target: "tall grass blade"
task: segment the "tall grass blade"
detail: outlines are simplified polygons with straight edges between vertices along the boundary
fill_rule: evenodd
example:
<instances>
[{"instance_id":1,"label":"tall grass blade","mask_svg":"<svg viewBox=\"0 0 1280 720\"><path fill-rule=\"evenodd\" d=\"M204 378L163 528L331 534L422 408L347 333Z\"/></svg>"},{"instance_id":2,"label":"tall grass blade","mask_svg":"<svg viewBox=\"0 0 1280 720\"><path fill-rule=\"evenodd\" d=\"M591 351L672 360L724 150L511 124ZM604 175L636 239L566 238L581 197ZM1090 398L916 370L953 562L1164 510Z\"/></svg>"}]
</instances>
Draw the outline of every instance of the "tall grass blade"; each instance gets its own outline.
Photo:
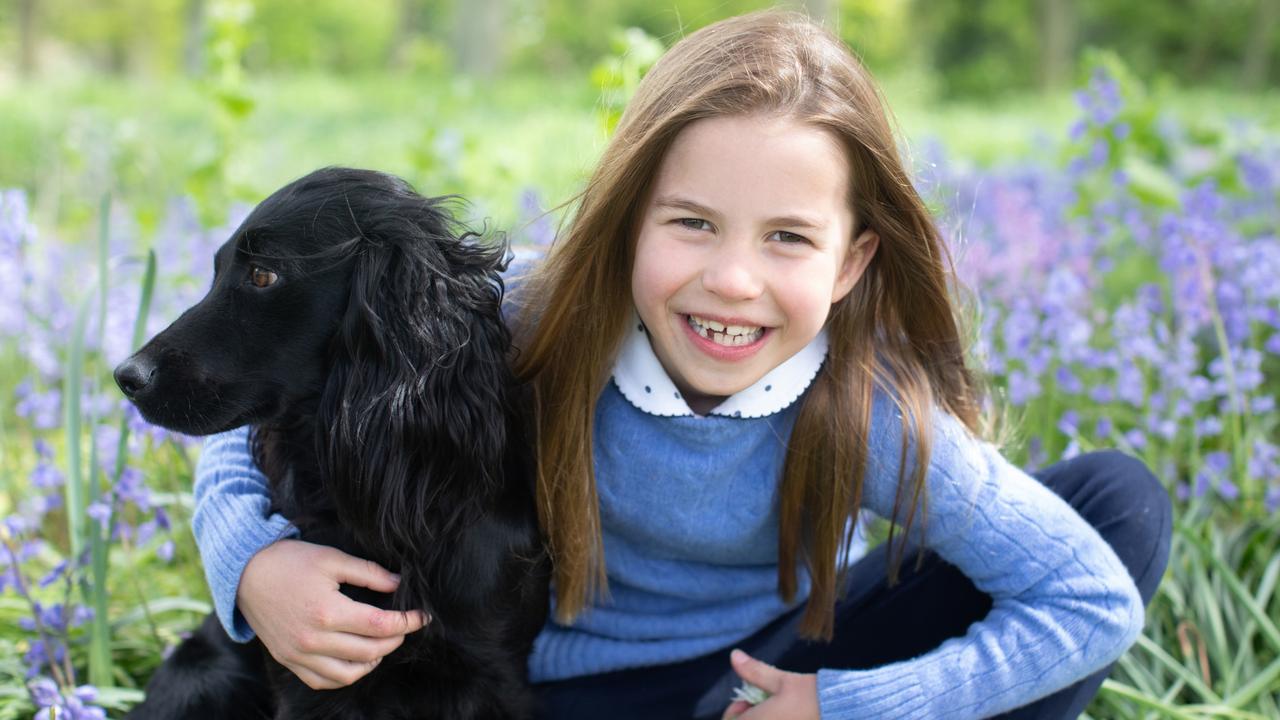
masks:
<instances>
[{"instance_id":1,"label":"tall grass blade","mask_svg":"<svg viewBox=\"0 0 1280 720\"><path fill-rule=\"evenodd\" d=\"M90 627L89 676L91 684L101 687L112 685L114 674L111 656L107 582L111 517L104 529L95 518L88 518L88 524L92 580L87 600L95 613ZM108 274L110 195L104 194L101 202L98 256L98 284L99 304L97 345L100 359L105 359L104 345L109 285ZM96 427L98 418L95 416L90 428L91 459L88 482L88 501L93 502L103 494L99 479L103 476L97 458Z\"/></svg>"},{"instance_id":2,"label":"tall grass blade","mask_svg":"<svg viewBox=\"0 0 1280 720\"><path fill-rule=\"evenodd\" d=\"M1216 577L1225 582L1232 595L1254 620L1274 650L1280 653L1280 629L1261 607L1244 585L1234 570L1228 566L1220 557L1203 542L1187 533L1184 537L1195 546L1216 571Z\"/></svg>"},{"instance_id":3,"label":"tall grass blade","mask_svg":"<svg viewBox=\"0 0 1280 720\"><path fill-rule=\"evenodd\" d=\"M64 371L63 392L65 411L67 450L67 472L65 486L67 519L70 551L73 561L79 561L84 542L84 530L85 504L81 451L81 422L80 401L82 384L85 329L92 295L82 301L76 313Z\"/></svg>"}]
</instances>

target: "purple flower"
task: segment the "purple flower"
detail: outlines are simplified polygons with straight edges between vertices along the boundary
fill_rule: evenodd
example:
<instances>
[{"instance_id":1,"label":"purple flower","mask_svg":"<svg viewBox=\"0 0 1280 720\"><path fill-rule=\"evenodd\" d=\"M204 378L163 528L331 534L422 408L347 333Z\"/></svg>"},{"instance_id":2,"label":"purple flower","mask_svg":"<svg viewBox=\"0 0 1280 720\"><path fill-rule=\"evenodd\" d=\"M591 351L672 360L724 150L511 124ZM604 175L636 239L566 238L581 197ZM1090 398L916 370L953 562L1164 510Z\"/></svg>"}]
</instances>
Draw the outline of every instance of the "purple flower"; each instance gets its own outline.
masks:
<instances>
[{"instance_id":1,"label":"purple flower","mask_svg":"<svg viewBox=\"0 0 1280 720\"><path fill-rule=\"evenodd\" d=\"M1220 451L1216 451L1205 454L1204 458L1204 466L1216 475L1220 475L1226 472L1230 468L1231 462L1231 458L1228 453Z\"/></svg>"},{"instance_id":2,"label":"purple flower","mask_svg":"<svg viewBox=\"0 0 1280 720\"><path fill-rule=\"evenodd\" d=\"M61 418L61 391L55 388L42 392L36 391L32 388L30 380L25 380L14 389L18 400L15 405L15 411L18 416L28 419L36 429L48 430L59 426Z\"/></svg>"},{"instance_id":3,"label":"purple flower","mask_svg":"<svg viewBox=\"0 0 1280 720\"><path fill-rule=\"evenodd\" d=\"M105 526L111 517L112 509L109 500L105 501L99 501L90 503L86 510L87 515L97 521L100 526Z\"/></svg>"},{"instance_id":4,"label":"purple flower","mask_svg":"<svg viewBox=\"0 0 1280 720\"><path fill-rule=\"evenodd\" d=\"M1197 498L1202 498L1208 491L1211 485L1209 476L1204 471L1196 474L1194 490L1194 496Z\"/></svg>"},{"instance_id":5,"label":"purple flower","mask_svg":"<svg viewBox=\"0 0 1280 720\"><path fill-rule=\"evenodd\" d=\"M1221 478L1216 489L1219 496L1228 501L1235 501L1239 496L1239 491L1236 485L1226 478Z\"/></svg>"},{"instance_id":6,"label":"purple flower","mask_svg":"<svg viewBox=\"0 0 1280 720\"><path fill-rule=\"evenodd\" d=\"M1147 440L1146 436L1142 431L1135 428L1130 430L1124 434L1125 440L1136 450L1141 450L1145 448L1147 444Z\"/></svg>"},{"instance_id":7,"label":"purple flower","mask_svg":"<svg viewBox=\"0 0 1280 720\"><path fill-rule=\"evenodd\" d=\"M39 587L45 588L62 578L68 566L67 560L62 560L53 567L39 582Z\"/></svg>"},{"instance_id":8,"label":"purple flower","mask_svg":"<svg viewBox=\"0 0 1280 720\"><path fill-rule=\"evenodd\" d=\"M135 538L135 542L139 545L143 545L150 541L155 535L157 528L157 524L155 520L149 520L142 523L138 526Z\"/></svg>"},{"instance_id":9,"label":"purple flower","mask_svg":"<svg viewBox=\"0 0 1280 720\"><path fill-rule=\"evenodd\" d=\"M1113 428L1112 422L1108 417L1104 416L1097 420L1095 428L1095 436L1099 438L1105 438L1111 435Z\"/></svg>"},{"instance_id":10,"label":"purple flower","mask_svg":"<svg viewBox=\"0 0 1280 720\"><path fill-rule=\"evenodd\" d=\"M36 677L28 683L28 688L31 694L33 700L39 708L43 708L48 707L60 702L61 696L58 687L51 679L44 677Z\"/></svg>"},{"instance_id":11,"label":"purple flower","mask_svg":"<svg viewBox=\"0 0 1280 720\"><path fill-rule=\"evenodd\" d=\"M1015 369L1008 375L1010 402L1016 406L1022 406L1039 394L1040 388L1038 380L1019 369Z\"/></svg>"},{"instance_id":12,"label":"purple flower","mask_svg":"<svg viewBox=\"0 0 1280 720\"><path fill-rule=\"evenodd\" d=\"M42 460L38 463L29 476L29 480L35 488L53 488L62 486L65 480L63 473L56 467L52 464Z\"/></svg>"}]
</instances>

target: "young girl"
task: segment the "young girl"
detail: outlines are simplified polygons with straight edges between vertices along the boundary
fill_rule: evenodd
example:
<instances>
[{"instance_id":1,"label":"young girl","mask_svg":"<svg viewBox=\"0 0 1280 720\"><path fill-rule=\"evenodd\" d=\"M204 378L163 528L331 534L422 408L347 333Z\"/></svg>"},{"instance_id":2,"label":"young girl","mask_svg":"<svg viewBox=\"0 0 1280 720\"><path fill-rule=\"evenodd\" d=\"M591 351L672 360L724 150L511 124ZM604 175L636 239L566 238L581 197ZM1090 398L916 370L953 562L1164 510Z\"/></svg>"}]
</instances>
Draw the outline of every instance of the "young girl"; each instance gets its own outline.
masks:
<instances>
[{"instance_id":1,"label":"young girl","mask_svg":"<svg viewBox=\"0 0 1280 720\"><path fill-rule=\"evenodd\" d=\"M515 295L519 372L534 388L540 518L555 561L554 613L539 638L528 668L550 718L778 718L975 717L1076 718L1118 657L1135 641L1167 560L1171 528L1168 495L1142 463L1114 451L1083 455L1028 477L980 438L980 390L969 371L949 290L954 279L945 246L903 169L874 82L840 41L800 16L771 12L730 19L694 33L673 47L643 81L582 196L571 225ZM293 540L286 520L266 515L265 478L251 465L242 428L209 441L197 469L195 530L219 615L234 638L258 634L275 657L315 688L336 687L357 680L426 620L357 604L338 592L339 582L391 591L396 577L364 560ZM863 532L863 511L893 521L890 540L869 552ZM770 694L757 705L731 699L744 680Z\"/></svg>"}]
</instances>

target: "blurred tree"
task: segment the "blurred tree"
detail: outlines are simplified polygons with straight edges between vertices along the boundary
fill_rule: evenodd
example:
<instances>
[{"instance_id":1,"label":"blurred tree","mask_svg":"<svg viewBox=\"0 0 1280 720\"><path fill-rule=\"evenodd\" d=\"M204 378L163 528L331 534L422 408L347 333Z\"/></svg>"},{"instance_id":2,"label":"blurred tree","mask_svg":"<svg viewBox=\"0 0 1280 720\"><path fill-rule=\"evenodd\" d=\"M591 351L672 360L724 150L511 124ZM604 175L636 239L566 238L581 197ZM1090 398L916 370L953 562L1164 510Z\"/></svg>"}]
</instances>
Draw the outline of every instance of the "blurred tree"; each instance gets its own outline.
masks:
<instances>
[{"instance_id":1,"label":"blurred tree","mask_svg":"<svg viewBox=\"0 0 1280 720\"><path fill-rule=\"evenodd\" d=\"M1242 76L1245 86L1253 88L1261 88L1266 84L1272 51L1276 44L1276 35L1277 25L1280 20L1280 0L1259 0L1252 28L1244 54Z\"/></svg>"},{"instance_id":2,"label":"blurred tree","mask_svg":"<svg viewBox=\"0 0 1280 720\"><path fill-rule=\"evenodd\" d=\"M455 24L452 39L457 67L466 74L482 77L492 77L503 65L505 44L503 37L506 13L505 0L458 0L455 9Z\"/></svg>"},{"instance_id":3,"label":"blurred tree","mask_svg":"<svg viewBox=\"0 0 1280 720\"><path fill-rule=\"evenodd\" d=\"M349 72L381 70L390 64L401 10L396 0L370 0L354 3L343 0L257 0L253 25L254 42L246 53L246 65L253 69Z\"/></svg>"},{"instance_id":4,"label":"blurred tree","mask_svg":"<svg viewBox=\"0 0 1280 720\"><path fill-rule=\"evenodd\" d=\"M19 36L19 51L18 66L20 75L25 78L29 78L33 74L35 67L35 20L36 0L17 0L17 24Z\"/></svg>"},{"instance_id":5,"label":"blurred tree","mask_svg":"<svg viewBox=\"0 0 1280 720\"><path fill-rule=\"evenodd\" d=\"M204 67L205 25L205 0L186 0L185 4L183 40L184 44L183 57L183 66L187 74L192 77L198 77L202 74Z\"/></svg>"},{"instance_id":6,"label":"blurred tree","mask_svg":"<svg viewBox=\"0 0 1280 720\"><path fill-rule=\"evenodd\" d=\"M181 6L184 0L118 0L108 3L88 3L77 0L44 0L40 16L42 32L82 49L82 59L99 69L113 74L136 73L166 73L174 71L178 66L183 40Z\"/></svg>"},{"instance_id":7,"label":"blurred tree","mask_svg":"<svg viewBox=\"0 0 1280 720\"><path fill-rule=\"evenodd\" d=\"M1041 41L1040 68L1040 87L1046 91L1055 90L1064 87L1070 79L1075 53L1075 6L1073 0L1039 0L1039 17Z\"/></svg>"},{"instance_id":8,"label":"blurred tree","mask_svg":"<svg viewBox=\"0 0 1280 720\"><path fill-rule=\"evenodd\" d=\"M893 71L922 60L918 40L919 30L909 23L910 0L840 0L836 8L834 29L874 73Z\"/></svg>"},{"instance_id":9,"label":"blurred tree","mask_svg":"<svg viewBox=\"0 0 1280 720\"><path fill-rule=\"evenodd\" d=\"M1017 0L990 0L975 3L968 0L916 0L914 15L920 19L918 27L922 41L931 49L931 63L939 78L941 91L948 96L987 96L1014 89L1031 87L1034 83L1038 66L1040 37L1034 14L1036 6Z\"/></svg>"},{"instance_id":10,"label":"blurred tree","mask_svg":"<svg viewBox=\"0 0 1280 720\"><path fill-rule=\"evenodd\" d=\"M803 9L837 31L877 74L924 62L933 68L941 92L953 96L984 96L1011 90L1054 89L1070 84L1084 48L1113 48L1140 76L1166 75L1180 83L1264 87L1280 73L1280 0L1167 0L1158 3L1127 0L708 0L366 0L256 0L251 43L244 60L249 70L369 72L391 67L437 73L455 65L465 72L486 75L510 68L546 73L588 68L610 54L613 32L634 26L669 45L683 35L725 17L775 5ZM196 77L210 59L202 55L211 0L14 0L0 3L0 42L20 73L34 73L43 44L68 49L71 60L108 72L168 73L182 70Z\"/></svg>"},{"instance_id":11,"label":"blurred tree","mask_svg":"<svg viewBox=\"0 0 1280 720\"><path fill-rule=\"evenodd\" d=\"M411 46L415 39L426 32L425 18L426 14L423 4L420 0L399 0L397 4L398 19L390 55L394 63L399 67L403 67L407 64Z\"/></svg>"}]
</instances>

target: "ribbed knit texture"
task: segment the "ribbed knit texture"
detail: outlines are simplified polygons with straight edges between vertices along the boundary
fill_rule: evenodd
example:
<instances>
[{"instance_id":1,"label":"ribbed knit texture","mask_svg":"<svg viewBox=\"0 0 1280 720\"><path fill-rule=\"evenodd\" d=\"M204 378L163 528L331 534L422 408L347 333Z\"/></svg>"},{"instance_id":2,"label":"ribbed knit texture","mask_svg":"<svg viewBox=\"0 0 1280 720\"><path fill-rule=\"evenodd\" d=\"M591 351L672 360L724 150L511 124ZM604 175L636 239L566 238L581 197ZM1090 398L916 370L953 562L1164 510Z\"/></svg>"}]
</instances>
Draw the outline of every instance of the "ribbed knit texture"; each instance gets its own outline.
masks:
<instances>
[{"instance_id":1,"label":"ribbed knit texture","mask_svg":"<svg viewBox=\"0 0 1280 720\"><path fill-rule=\"evenodd\" d=\"M254 637L254 633L234 605L241 573L255 553L277 540L298 535L298 531L281 514L269 515L270 503L266 478L253 462L248 443L249 431L247 426L209 437L206 441L195 470L193 528L219 620L233 639L244 643Z\"/></svg>"},{"instance_id":2,"label":"ribbed knit texture","mask_svg":"<svg viewBox=\"0 0 1280 720\"><path fill-rule=\"evenodd\" d=\"M789 609L776 594L778 480L798 403L765 418L659 417L635 409L610 382L596 408L595 460L611 595L566 627L550 622L538 638L529 665L532 681L566 678L690 658L735 644ZM1126 569L1102 538L1059 497L999 455L991 445L974 440L954 417L935 411L927 491L926 544L995 599L991 614L965 634L918 658L870 670L818 672L819 697L823 718L978 718L1009 710L1075 682L1118 658L1142 630L1144 606ZM237 581L249 556L290 529L281 517L265 517L264 481L245 452L245 432L235 431L210 439L198 468L195 530L220 618L238 640L252 634L233 611ZM886 518L892 513L903 439L897 409L887 395L875 394L863 507Z\"/></svg>"}]
</instances>

